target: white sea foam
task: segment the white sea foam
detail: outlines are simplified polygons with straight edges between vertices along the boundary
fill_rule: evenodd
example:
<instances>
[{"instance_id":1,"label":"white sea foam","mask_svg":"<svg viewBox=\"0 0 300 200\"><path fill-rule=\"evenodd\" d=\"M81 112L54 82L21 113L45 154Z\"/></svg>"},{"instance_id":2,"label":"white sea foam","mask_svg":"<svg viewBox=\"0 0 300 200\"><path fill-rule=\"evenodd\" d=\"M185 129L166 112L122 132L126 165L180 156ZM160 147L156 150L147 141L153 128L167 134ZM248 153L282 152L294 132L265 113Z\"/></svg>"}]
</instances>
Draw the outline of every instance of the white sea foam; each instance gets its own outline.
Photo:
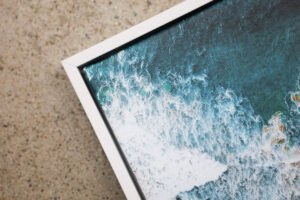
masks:
<instances>
[{"instance_id":1,"label":"white sea foam","mask_svg":"<svg viewBox=\"0 0 300 200\"><path fill-rule=\"evenodd\" d=\"M219 130L214 130L217 126L214 127L215 120L226 120L221 123L231 123L225 114L222 118L217 119L212 112L203 113L202 108L205 100L196 99L189 103L187 103L180 98L170 94L163 88L163 83L159 86L153 86L140 76L134 75L125 78L121 73L118 77L118 84L113 85L114 89L107 93L107 98L112 100L103 106L110 122L133 171L143 191L148 199L174 199L180 191L187 191L196 186L202 185L210 181L215 180L226 171L227 167L214 159L213 157L203 151L201 145L205 143L205 138L201 139L196 135L212 134L218 134ZM225 97L231 101L226 103L224 111L231 115L235 112L235 108L231 91L222 91L220 95ZM212 149L214 145L218 145L219 138L215 138L211 135L211 139L207 139L208 145ZM205 82L205 75L190 79L186 84L195 79L200 82ZM152 93L157 87L161 87L159 96ZM134 89L135 93L132 90L131 82L135 82L139 87ZM221 149L216 149L214 154L221 155ZM222 109L222 104L218 106ZM192 146L194 142L197 146Z\"/></svg>"},{"instance_id":2,"label":"white sea foam","mask_svg":"<svg viewBox=\"0 0 300 200\"><path fill-rule=\"evenodd\" d=\"M141 74L133 73L126 75L121 71L114 74L108 73L112 83L104 82L97 94L99 99L105 100L102 106L130 165L147 199L173 199L181 192L189 191L194 188L218 179L227 169L231 168L229 178L237 178L233 181L227 180L231 191L238 190L238 185L248 179L249 169L257 167L257 177L249 177L251 191L257 191L256 183L259 179L260 168L281 166L278 170L283 178L275 179L286 188L287 194L291 194L297 186L288 186L284 180L295 181L299 173L294 165L297 160L292 156L285 157L283 153L284 147L278 152L272 143L273 140L280 143L282 138L287 139L282 130L280 117L275 116L270 120L265 132L262 136L261 122L246 99L237 96L232 90L221 88L213 90L209 89L205 74L185 78L176 75L168 74L172 82L162 80L157 83L151 83ZM201 85L198 89L192 88L193 84ZM273 134L269 139L265 137L266 133ZM274 187L281 191L277 181ZM122 52L119 56L119 61L123 60ZM178 91L172 93L173 89ZM239 176L239 172L244 174Z\"/></svg>"},{"instance_id":3,"label":"white sea foam","mask_svg":"<svg viewBox=\"0 0 300 200\"><path fill-rule=\"evenodd\" d=\"M124 124L120 124L117 120L112 122L113 127L118 127L118 138L129 161L135 175L147 198L155 200L158 199L174 199L178 192L190 190L196 185L202 185L209 181L215 180L226 170L226 166L215 161L207 155L200 152L195 149L184 148L178 149L164 141L160 140L152 131L156 131L155 127L151 130L144 128L144 129L135 123L135 119L129 112L125 116Z\"/></svg>"}]
</instances>

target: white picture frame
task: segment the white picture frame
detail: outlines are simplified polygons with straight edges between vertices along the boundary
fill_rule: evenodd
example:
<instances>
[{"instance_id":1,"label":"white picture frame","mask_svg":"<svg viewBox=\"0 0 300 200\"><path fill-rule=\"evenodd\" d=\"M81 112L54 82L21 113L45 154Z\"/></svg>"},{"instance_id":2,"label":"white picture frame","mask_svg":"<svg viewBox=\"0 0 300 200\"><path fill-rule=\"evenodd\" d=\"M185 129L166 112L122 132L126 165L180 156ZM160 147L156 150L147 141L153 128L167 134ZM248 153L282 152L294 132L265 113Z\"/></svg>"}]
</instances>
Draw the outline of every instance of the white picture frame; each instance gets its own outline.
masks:
<instances>
[{"instance_id":1,"label":"white picture frame","mask_svg":"<svg viewBox=\"0 0 300 200\"><path fill-rule=\"evenodd\" d=\"M143 36L148 33L161 27L195 10L213 1L214 0L187 0L143 22L95 45L68 58L62 61L62 64L81 103L87 115L107 157L127 199L133 200L138 199L144 199L144 197L132 175L132 174L128 169L120 152L113 136L106 125L105 120L102 116L81 74L80 69L81 66L93 60Z\"/></svg>"}]
</instances>

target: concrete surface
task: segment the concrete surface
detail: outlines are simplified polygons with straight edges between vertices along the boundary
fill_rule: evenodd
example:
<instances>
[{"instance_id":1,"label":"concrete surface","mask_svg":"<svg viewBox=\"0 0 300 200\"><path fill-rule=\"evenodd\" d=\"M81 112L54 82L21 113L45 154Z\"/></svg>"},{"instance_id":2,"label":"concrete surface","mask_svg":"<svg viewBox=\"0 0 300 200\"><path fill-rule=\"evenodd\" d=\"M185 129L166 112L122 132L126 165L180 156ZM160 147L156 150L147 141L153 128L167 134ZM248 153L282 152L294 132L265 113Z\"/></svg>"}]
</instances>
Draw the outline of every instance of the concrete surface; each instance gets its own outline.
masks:
<instances>
[{"instance_id":1,"label":"concrete surface","mask_svg":"<svg viewBox=\"0 0 300 200\"><path fill-rule=\"evenodd\" d=\"M21 199L126 199L123 194L101 147L64 71L61 67L60 61L148 18L180 2L182 0L112 0L56 1L45 0L41 1L33 0L0 0L0 101L0 200Z\"/></svg>"}]
</instances>

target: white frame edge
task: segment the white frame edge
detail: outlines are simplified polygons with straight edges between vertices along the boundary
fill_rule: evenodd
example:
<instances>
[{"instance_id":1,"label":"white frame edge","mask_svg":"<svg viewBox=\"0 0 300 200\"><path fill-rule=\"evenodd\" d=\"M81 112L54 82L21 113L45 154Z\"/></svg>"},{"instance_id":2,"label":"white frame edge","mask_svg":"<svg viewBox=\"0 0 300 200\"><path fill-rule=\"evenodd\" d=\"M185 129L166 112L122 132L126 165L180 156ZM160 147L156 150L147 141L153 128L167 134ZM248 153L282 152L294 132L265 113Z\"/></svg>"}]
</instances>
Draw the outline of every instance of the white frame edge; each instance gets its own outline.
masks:
<instances>
[{"instance_id":1,"label":"white frame edge","mask_svg":"<svg viewBox=\"0 0 300 200\"><path fill-rule=\"evenodd\" d=\"M208 3L214 0L187 0L149 19L97 44L62 61L63 66L80 101L84 109L101 144L104 151L121 186L127 199L133 200L141 198L136 187L118 150L108 129L105 124L103 119L95 103L89 90L84 81L79 68L82 65L121 46L154 30Z\"/></svg>"}]
</instances>

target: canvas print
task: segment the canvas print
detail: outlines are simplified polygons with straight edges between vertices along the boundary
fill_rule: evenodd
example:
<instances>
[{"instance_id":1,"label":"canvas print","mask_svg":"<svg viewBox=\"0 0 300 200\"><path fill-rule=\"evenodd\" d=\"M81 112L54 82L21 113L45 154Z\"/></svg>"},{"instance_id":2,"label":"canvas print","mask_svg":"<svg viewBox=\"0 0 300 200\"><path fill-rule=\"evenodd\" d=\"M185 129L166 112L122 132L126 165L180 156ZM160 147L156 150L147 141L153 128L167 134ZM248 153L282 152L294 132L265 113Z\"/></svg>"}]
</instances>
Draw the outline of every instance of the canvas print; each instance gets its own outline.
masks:
<instances>
[{"instance_id":1,"label":"canvas print","mask_svg":"<svg viewBox=\"0 0 300 200\"><path fill-rule=\"evenodd\" d=\"M300 199L300 20L300 0L223 0L178 21L132 44L109 56L83 68L83 73L106 117L144 194L147 199L208 200L230 199L265 200Z\"/></svg>"}]
</instances>

